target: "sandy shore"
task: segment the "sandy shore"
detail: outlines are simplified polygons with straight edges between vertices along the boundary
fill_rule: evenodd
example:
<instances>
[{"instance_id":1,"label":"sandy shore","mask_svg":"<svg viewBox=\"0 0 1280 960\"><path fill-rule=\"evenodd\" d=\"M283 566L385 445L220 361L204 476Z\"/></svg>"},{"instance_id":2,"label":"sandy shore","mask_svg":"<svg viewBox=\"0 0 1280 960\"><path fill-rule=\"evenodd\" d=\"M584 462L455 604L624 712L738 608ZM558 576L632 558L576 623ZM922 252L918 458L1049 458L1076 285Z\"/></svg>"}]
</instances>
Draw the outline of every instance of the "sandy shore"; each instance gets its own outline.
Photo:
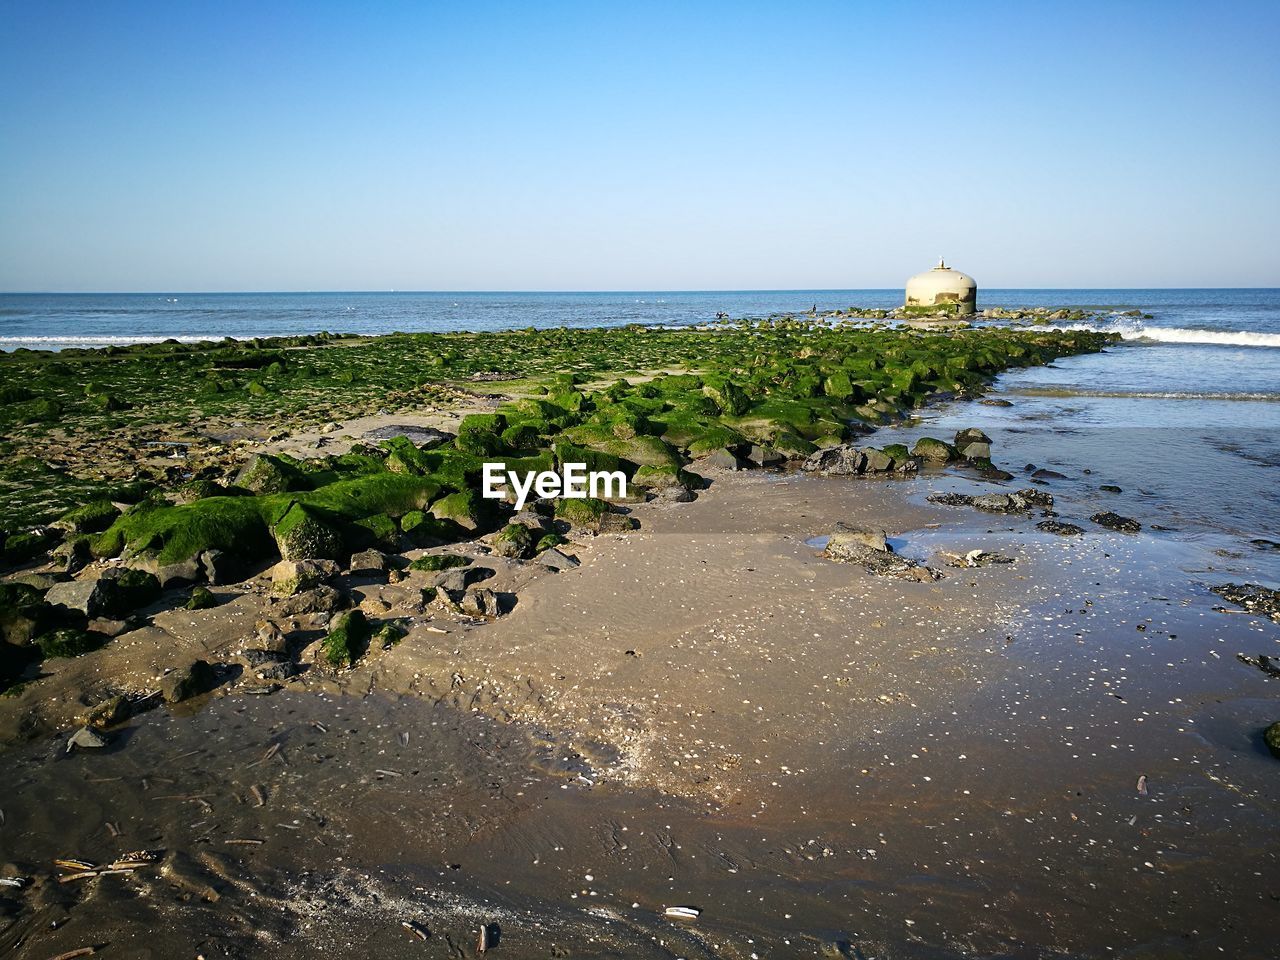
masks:
<instances>
[{"instance_id":1,"label":"sandy shore","mask_svg":"<svg viewBox=\"0 0 1280 960\"><path fill-rule=\"evenodd\" d=\"M637 533L578 538L566 548L582 565L558 573L469 549L513 607L495 621L468 618L421 601L428 574L348 583L370 617L412 616L415 626L397 646L371 652L349 671L308 670L272 697L246 697L247 671L203 700L144 714L107 751L67 755L52 734L6 755L15 785L0 832L11 870L43 876L37 902L76 921L13 955L34 958L81 946L85 937L136 943L139 929L182 923L160 937L172 950L219 947L230 955L314 956L317 949L364 949L369 956L402 956L418 938L402 921L433 930L434 950L472 953L477 923L497 923L510 956L962 956L1039 949L1084 956L1221 947L1238 956L1265 956L1280 851L1269 837L1277 810L1269 763L1246 733L1267 681L1232 658L1272 627L1263 620L1210 614L1208 593L1169 594L1173 546L1107 532L1068 540L1035 532L1032 518L991 516L924 503L924 494L946 478L910 481L709 473L713 482L693 503L636 505ZM218 591L225 603L211 611L166 610L101 650L56 666L35 692L0 701L6 735L33 721L56 729L108 691L153 689L159 674L184 654L235 663L237 652L278 606L264 577ZM901 551L928 561L978 548L1008 553L1015 563L973 570L948 568L939 582L906 582L826 560L809 541L843 522L883 526ZM59 888L44 863L72 851L98 860L142 845L180 853L162 872L94 890ZM704 911L693 928L663 920L662 909L686 903ZM274 618L304 638L324 632L311 620Z\"/></svg>"}]
</instances>

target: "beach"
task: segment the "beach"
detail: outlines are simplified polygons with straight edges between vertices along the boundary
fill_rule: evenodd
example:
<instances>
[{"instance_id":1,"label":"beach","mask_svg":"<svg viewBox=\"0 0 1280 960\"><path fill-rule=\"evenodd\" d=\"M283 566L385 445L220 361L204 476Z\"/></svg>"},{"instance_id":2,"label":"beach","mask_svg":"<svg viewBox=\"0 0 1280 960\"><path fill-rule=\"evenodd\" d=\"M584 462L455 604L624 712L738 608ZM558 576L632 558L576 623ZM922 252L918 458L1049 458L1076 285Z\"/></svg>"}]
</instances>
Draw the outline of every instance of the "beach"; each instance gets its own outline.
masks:
<instances>
[{"instance_id":1,"label":"beach","mask_svg":"<svg viewBox=\"0 0 1280 960\"><path fill-rule=\"evenodd\" d=\"M1100 398L1080 394L1143 346L1102 346L1001 372L967 397L928 395L821 449L879 451L985 430L990 456L878 470L804 451L762 467L759 452L714 447L688 459L697 489L669 482L565 530L558 545L512 556L499 524L450 544L379 550L386 562L348 560L300 592L281 591L269 562L208 584L215 606L185 610L193 586L177 574L116 637L79 657L44 659L39 675L0 700L9 781L0 828L7 874L32 880L5 900L4 947L34 958L108 942L117 955L313 956L322 950L360 950L367 956L476 952L481 926L493 950L516 956L1154 956L1185 951L1266 957L1277 884L1275 764L1260 733L1274 719L1274 679L1236 656L1274 655L1276 623L1212 591L1226 583L1276 584L1266 400L1205 400L1259 406L1260 417L1140 420L1142 403L1187 404L1115 380ZM257 424L232 407L189 444L226 471L264 457L337 462L389 437L464 436L463 417L492 415L533 394L521 380L444 378L397 409L336 416L341 404ZM345 609L403 627L338 666L325 662L327 638ZM94 868L138 848L165 851L155 863L59 884L53 858L82 857ZM102 725L108 744L67 751L67 740L91 707L123 695L134 716ZM159 705L164 673L197 658L214 666L213 688ZM831 542L884 531L887 548L836 563ZM1231 479L1215 507L1188 497L1199 476ZM71 576L82 582L113 566L114 557L92 557ZM413 570L413 560L462 556L465 566ZM1090 519L1108 511L1139 526L1131 533ZM1042 529L1048 520L1080 526L1074 537ZM366 350L355 340L295 350ZM691 907L694 920L667 917L668 907ZM465 606L485 589L496 607ZM631 373L634 390L662 371ZM584 377L582 393L609 389ZM348 595L335 610L325 589Z\"/></svg>"}]
</instances>

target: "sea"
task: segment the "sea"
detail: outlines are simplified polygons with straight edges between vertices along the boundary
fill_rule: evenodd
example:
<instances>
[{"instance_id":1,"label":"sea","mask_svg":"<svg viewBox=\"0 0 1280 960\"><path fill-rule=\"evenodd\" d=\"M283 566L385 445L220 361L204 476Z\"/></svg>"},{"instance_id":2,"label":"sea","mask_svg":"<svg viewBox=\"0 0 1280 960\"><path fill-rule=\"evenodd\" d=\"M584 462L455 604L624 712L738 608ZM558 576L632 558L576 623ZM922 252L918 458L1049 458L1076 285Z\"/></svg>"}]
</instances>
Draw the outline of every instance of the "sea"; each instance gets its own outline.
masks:
<instances>
[{"instance_id":1,"label":"sea","mask_svg":"<svg viewBox=\"0 0 1280 960\"><path fill-rule=\"evenodd\" d=\"M1060 493L1081 497L1080 507L1141 515L1173 537L1235 560L1235 573L1277 585L1280 575L1280 536L1280 289L1214 289L993 289L980 291L980 307L1071 307L1100 315L1085 327L1120 333L1121 342L1099 355L1068 358L1050 366L1011 371L996 381L995 392L1013 403L1011 407L976 407L970 403L936 405L907 425L884 433L885 441L979 425L996 439L996 457L1008 470L1034 464L1062 474ZM48 294L0 294L0 349L59 349L164 340L192 341L330 332L364 334L640 324L675 327L707 323L720 314L743 318L857 307L891 307L901 302L900 289L760 291L452 293L448 292ZM1120 493L1098 492L1101 485L1122 488Z\"/></svg>"}]
</instances>

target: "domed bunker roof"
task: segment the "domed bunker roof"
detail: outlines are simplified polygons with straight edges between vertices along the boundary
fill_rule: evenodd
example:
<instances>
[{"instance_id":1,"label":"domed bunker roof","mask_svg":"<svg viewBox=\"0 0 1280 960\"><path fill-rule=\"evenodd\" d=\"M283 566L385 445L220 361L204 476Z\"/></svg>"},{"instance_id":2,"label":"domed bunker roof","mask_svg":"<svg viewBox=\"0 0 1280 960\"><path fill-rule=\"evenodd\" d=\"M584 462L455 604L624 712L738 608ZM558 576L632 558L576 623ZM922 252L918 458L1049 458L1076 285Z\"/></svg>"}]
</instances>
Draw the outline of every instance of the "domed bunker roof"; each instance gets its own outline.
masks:
<instances>
[{"instance_id":1,"label":"domed bunker roof","mask_svg":"<svg viewBox=\"0 0 1280 960\"><path fill-rule=\"evenodd\" d=\"M977 286L972 277L948 267L941 258L938 265L930 270L911 277L907 282L905 302L906 307L930 307L954 304L949 310L970 314L976 307Z\"/></svg>"}]
</instances>

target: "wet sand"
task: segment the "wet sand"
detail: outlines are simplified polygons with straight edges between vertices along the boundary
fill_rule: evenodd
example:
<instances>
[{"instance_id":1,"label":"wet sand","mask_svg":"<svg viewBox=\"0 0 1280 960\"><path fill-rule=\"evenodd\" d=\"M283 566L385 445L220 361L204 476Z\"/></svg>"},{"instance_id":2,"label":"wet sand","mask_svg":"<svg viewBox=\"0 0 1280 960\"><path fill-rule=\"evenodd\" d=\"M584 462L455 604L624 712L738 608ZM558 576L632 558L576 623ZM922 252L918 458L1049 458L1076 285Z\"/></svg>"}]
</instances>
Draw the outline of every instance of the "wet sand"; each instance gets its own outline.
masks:
<instances>
[{"instance_id":1,"label":"wet sand","mask_svg":"<svg viewBox=\"0 0 1280 960\"><path fill-rule=\"evenodd\" d=\"M1258 733L1274 712L1274 683L1234 659L1276 643L1270 621L1215 613L1208 589L1168 575L1197 561L1182 544L1102 532L1065 540L1034 531L1034 518L992 516L923 502L933 482L721 474L695 503L637 506L641 531L575 543L582 566L555 574L477 554L516 606L496 622L473 622L420 608L408 638L335 677L316 668L271 697L243 696L244 677L201 704L158 709L133 720L106 751L64 753L62 738L48 734L7 754L0 857L39 882L22 893L0 888L0 911L15 922L0 938L15 957L47 957L95 942L109 956L313 956L325 949L381 957L472 954L481 922L501 928L497 951L510 956L1070 956L1269 955L1280 883L1275 766ZM148 627L67 665L64 702L47 707L50 723L75 714L74 692L131 681L144 689L182 647L232 652L270 606L259 582L210 613L164 612ZM946 571L938 583L902 582L824 560L810 542L841 521L884 526L900 551L923 559L980 548L1014 555L1013 565ZM169 850L161 867L58 885L50 860L71 854L100 862L141 846ZM354 585L369 610L401 612L424 582ZM691 925L660 916L672 904L703 910ZM12 723L27 695L0 711Z\"/></svg>"}]
</instances>

